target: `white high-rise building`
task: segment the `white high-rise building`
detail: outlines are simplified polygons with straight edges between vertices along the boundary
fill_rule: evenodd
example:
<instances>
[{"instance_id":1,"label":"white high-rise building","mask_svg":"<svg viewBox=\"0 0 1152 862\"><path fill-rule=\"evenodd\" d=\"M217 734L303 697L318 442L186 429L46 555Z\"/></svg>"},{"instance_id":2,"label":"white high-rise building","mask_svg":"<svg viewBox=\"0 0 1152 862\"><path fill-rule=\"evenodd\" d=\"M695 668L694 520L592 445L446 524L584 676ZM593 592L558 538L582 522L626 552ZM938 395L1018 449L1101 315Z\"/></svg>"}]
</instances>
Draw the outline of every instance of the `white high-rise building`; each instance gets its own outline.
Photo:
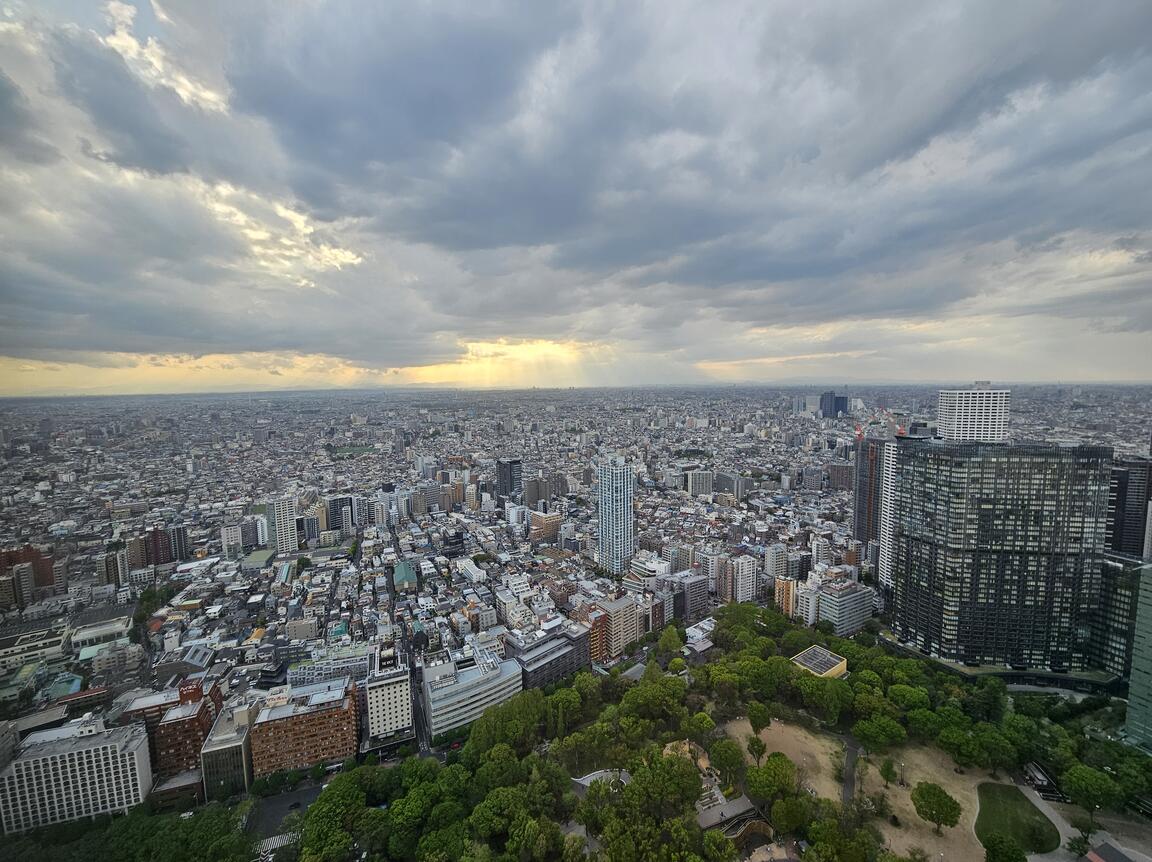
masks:
<instances>
[{"instance_id":1,"label":"white high-rise building","mask_svg":"<svg viewBox=\"0 0 1152 862\"><path fill-rule=\"evenodd\" d=\"M380 645L370 654L367 678L365 685L369 736L375 741L396 736L407 736L414 729L410 672L406 657L393 647Z\"/></svg>"},{"instance_id":2,"label":"white high-rise building","mask_svg":"<svg viewBox=\"0 0 1152 862\"><path fill-rule=\"evenodd\" d=\"M754 557L742 554L734 557L729 561L732 602L753 602L756 597L757 573L757 562Z\"/></svg>"},{"instance_id":3,"label":"white high-rise building","mask_svg":"<svg viewBox=\"0 0 1152 862\"><path fill-rule=\"evenodd\" d=\"M634 539L634 517L633 500L635 477L632 467L619 457L613 457L605 460L598 465L598 477L599 563L611 573L620 574L626 571L627 564L633 553Z\"/></svg>"},{"instance_id":4,"label":"white high-rise building","mask_svg":"<svg viewBox=\"0 0 1152 862\"><path fill-rule=\"evenodd\" d=\"M146 728L141 724L106 729L101 719L87 715L60 728L30 734L18 747L14 758L0 773L0 821L6 834L13 834L58 823L127 810L143 802L153 786Z\"/></svg>"},{"instance_id":5,"label":"white high-rise building","mask_svg":"<svg viewBox=\"0 0 1152 862\"><path fill-rule=\"evenodd\" d=\"M895 469L896 447L895 441L886 441L883 445L883 454L881 470L881 504L880 509L878 579L882 589L882 597L886 598L893 586L894 520Z\"/></svg>"},{"instance_id":6,"label":"white high-rise building","mask_svg":"<svg viewBox=\"0 0 1152 862\"><path fill-rule=\"evenodd\" d=\"M775 543L768 548L765 555L765 571L770 580L787 577L788 572L788 547L781 543Z\"/></svg>"},{"instance_id":7,"label":"white high-rise building","mask_svg":"<svg viewBox=\"0 0 1152 862\"><path fill-rule=\"evenodd\" d=\"M937 435L944 439L954 441L1001 442L1006 438L1010 401L1010 389L992 389L987 382L977 382L972 389L954 390L940 390L938 394L937 425Z\"/></svg>"},{"instance_id":8,"label":"white high-rise building","mask_svg":"<svg viewBox=\"0 0 1152 862\"><path fill-rule=\"evenodd\" d=\"M277 554L283 554L296 553L299 549L299 545L296 526L296 499L292 497L274 501L270 504Z\"/></svg>"}]
</instances>

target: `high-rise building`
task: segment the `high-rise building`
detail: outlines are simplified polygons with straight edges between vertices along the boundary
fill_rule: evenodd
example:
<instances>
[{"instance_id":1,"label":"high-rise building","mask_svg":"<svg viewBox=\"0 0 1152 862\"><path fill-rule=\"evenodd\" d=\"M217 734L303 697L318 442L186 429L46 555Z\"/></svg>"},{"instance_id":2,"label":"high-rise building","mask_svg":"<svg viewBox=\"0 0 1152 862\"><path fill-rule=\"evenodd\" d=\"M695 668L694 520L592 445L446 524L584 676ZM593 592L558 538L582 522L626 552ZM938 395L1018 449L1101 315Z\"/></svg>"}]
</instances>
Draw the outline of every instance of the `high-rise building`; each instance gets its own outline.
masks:
<instances>
[{"instance_id":1,"label":"high-rise building","mask_svg":"<svg viewBox=\"0 0 1152 862\"><path fill-rule=\"evenodd\" d=\"M734 602L751 602L756 598L757 588L757 562L755 558L746 554L741 554L730 559L728 564L729 568L728 580L730 591L728 599Z\"/></svg>"},{"instance_id":2,"label":"high-rise building","mask_svg":"<svg viewBox=\"0 0 1152 862\"><path fill-rule=\"evenodd\" d=\"M1145 567L1139 585L1135 627L1132 648L1126 723L1126 730L1129 740L1152 752L1152 575Z\"/></svg>"},{"instance_id":3,"label":"high-rise building","mask_svg":"<svg viewBox=\"0 0 1152 862\"><path fill-rule=\"evenodd\" d=\"M1101 591L1098 609L1092 628L1093 666L1127 680L1130 676L1139 597L1142 580L1152 577L1152 562L1106 551L1101 571Z\"/></svg>"},{"instance_id":4,"label":"high-rise building","mask_svg":"<svg viewBox=\"0 0 1152 862\"><path fill-rule=\"evenodd\" d=\"M272 521L272 529L274 533L276 549L278 554L286 554L295 553L299 548L299 542L296 517L296 501L294 497L290 497L273 501L268 508Z\"/></svg>"},{"instance_id":5,"label":"high-rise building","mask_svg":"<svg viewBox=\"0 0 1152 862\"><path fill-rule=\"evenodd\" d=\"M853 537L860 542L879 541L881 510L883 495L883 469L886 439L881 437L862 437L857 439L855 461L853 521Z\"/></svg>"},{"instance_id":6,"label":"high-rise building","mask_svg":"<svg viewBox=\"0 0 1152 862\"><path fill-rule=\"evenodd\" d=\"M168 564L175 560L169 532L157 526L149 529L145 532L145 549L147 565L155 566Z\"/></svg>"},{"instance_id":7,"label":"high-rise building","mask_svg":"<svg viewBox=\"0 0 1152 862\"><path fill-rule=\"evenodd\" d=\"M1114 552L1140 558L1152 558L1152 469L1152 459L1141 456L1116 458L1112 468L1109 498L1108 527L1108 547Z\"/></svg>"},{"instance_id":8,"label":"high-rise building","mask_svg":"<svg viewBox=\"0 0 1152 862\"><path fill-rule=\"evenodd\" d=\"M613 601L603 602L599 605L608 618L608 657L616 658L623 654L626 648L640 638L639 620L636 601L631 595L626 595Z\"/></svg>"},{"instance_id":9,"label":"high-rise building","mask_svg":"<svg viewBox=\"0 0 1152 862\"><path fill-rule=\"evenodd\" d=\"M169 544L171 548L171 553L174 560L179 561L187 560L191 555L188 537L187 527L183 524L179 524L168 527Z\"/></svg>"},{"instance_id":10,"label":"high-rise building","mask_svg":"<svg viewBox=\"0 0 1152 862\"><path fill-rule=\"evenodd\" d=\"M241 555L244 547L242 529L240 524L226 525L221 528L221 536L222 554L228 558L236 557Z\"/></svg>"},{"instance_id":11,"label":"high-rise building","mask_svg":"<svg viewBox=\"0 0 1152 862\"><path fill-rule=\"evenodd\" d=\"M936 439L900 438L894 463L893 536L893 630L900 641L934 657L970 664L1071 671L1085 670L1091 663L1090 630L1100 597L1100 568L1104 550L1110 452L1107 447L954 443Z\"/></svg>"},{"instance_id":12,"label":"high-rise building","mask_svg":"<svg viewBox=\"0 0 1152 862\"><path fill-rule=\"evenodd\" d=\"M522 478L522 462L520 458L503 458L498 460L496 465L497 489L498 496L508 498L523 491Z\"/></svg>"},{"instance_id":13,"label":"high-rise building","mask_svg":"<svg viewBox=\"0 0 1152 862\"><path fill-rule=\"evenodd\" d=\"M375 743L410 737L414 731L411 680L407 658L393 647L379 645L370 653L366 687L367 727L369 739Z\"/></svg>"},{"instance_id":14,"label":"high-rise building","mask_svg":"<svg viewBox=\"0 0 1152 862\"><path fill-rule=\"evenodd\" d=\"M837 414L836 407L836 396L834 391L828 391L821 394L819 398L819 409L820 413L823 418L835 418Z\"/></svg>"},{"instance_id":15,"label":"high-rise building","mask_svg":"<svg viewBox=\"0 0 1152 862\"><path fill-rule=\"evenodd\" d=\"M0 771L0 819L5 833L14 834L63 822L128 810L144 801L153 785L146 729L141 724L106 729L100 717L85 716L56 729L32 733L18 745L14 758Z\"/></svg>"},{"instance_id":16,"label":"high-rise building","mask_svg":"<svg viewBox=\"0 0 1152 862\"><path fill-rule=\"evenodd\" d=\"M861 630L871 617L874 603L874 594L872 589L857 582L845 579L836 579L824 583L820 588L818 611L820 620L831 622L837 637L848 637Z\"/></svg>"},{"instance_id":17,"label":"high-rise building","mask_svg":"<svg viewBox=\"0 0 1152 862\"><path fill-rule=\"evenodd\" d=\"M880 459L880 504L879 547L877 573L882 599L886 603L890 596L893 586L894 546L894 522L897 442L893 439L885 441Z\"/></svg>"},{"instance_id":18,"label":"high-rise building","mask_svg":"<svg viewBox=\"0 0 1152 862\"><path fill-rule=\"evenodd\" d=\"M704 470L691 470L684 473L687 493L691 496L707 495L713 493L713 483L714 475L712 471Z\"/></svg>"},{"instance_id":19,"label":"high-rise building","mask_svg":"<svg viewBox=\"0 0 1152 862\"><path fill-rule=\"evenodd\" d=\"M938 394L937 434L940 438L952 441L1002 442L1006 438L1010 403L1010 389L992 389L987 382L977 382L972 389L940 390Z\"/></svg>"},{"instance_id":20,"label":"high-rise building","mask_svg":"<svg viewBox=\"0 0 1152 862\"><path fill-rule=\"evenodd\" d=\"M635 480L634 469L619 456L603 460L598 466L599 564L613 574L621 574L626 570L628 561L633 554L634 534L634 518L633 499Z\"/></svg>"}]
</instances>

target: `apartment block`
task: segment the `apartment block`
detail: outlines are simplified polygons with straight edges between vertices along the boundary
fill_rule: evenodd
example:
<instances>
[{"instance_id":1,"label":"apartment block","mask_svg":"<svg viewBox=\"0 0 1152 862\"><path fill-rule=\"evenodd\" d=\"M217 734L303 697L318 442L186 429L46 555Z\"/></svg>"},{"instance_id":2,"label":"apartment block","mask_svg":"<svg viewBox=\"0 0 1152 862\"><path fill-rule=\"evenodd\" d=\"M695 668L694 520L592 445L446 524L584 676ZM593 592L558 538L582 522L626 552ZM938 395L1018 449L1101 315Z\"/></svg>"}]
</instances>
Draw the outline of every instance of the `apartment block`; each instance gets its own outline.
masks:
<instances>
[{"instance_id":1,"label":"apartment block","mask_svg":"<svg viewBox=\"0 0 1152 862\"><path fill-rule=\"evenodd\" d=\"M12 834L65 822L128 810L144 801L152 786L151 766L146 730L140 725L107 729L100 718L85 716L56 729L30 734L17 748L14 757L0 773L0 817L5 833Z\"/></svg>"},{"instance_id":2,"label":"apartment block","mask_svg":"<svg viewBox=\"0 0 1152 862\"><path fill-rule=\"evenodd\" d=\"M347 677L298 687L284 686L271 690L250 731L253 777L258 778L283 770L307 768L318 763L334 763L356 755L358 748L357 692L355 683Z\"/></svg>"}]
</instances>

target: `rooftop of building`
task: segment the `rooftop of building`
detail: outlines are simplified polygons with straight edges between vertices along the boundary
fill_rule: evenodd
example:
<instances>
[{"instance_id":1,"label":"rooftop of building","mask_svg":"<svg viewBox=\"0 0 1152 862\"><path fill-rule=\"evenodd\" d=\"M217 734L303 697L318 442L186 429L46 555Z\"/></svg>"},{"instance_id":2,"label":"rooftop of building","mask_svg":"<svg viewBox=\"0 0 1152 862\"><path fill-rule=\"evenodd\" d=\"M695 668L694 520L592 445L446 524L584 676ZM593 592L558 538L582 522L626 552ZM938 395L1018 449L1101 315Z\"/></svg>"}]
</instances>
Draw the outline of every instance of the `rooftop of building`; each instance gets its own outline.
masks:
<instances>
[{"instance_id":1,"label":"rooftop of building","mask_svg":"<svg viewBox=\"0 0 1152 862\"><path fill-rule=\"evenodd\" d=\"M845 662L845 658L834 653L820 645L812 645L790 659L793 663L818 676L823 676L836 668L840 663Z\"/></svg>"},{"instance_id":2,"label":"rooftop of building","mask_svg":"<svg viewBox=\"0 0 1152 862\"><path fill-rule=\"evenodd\" d=\"M99 718L86 716L58 728L30 733L19 745L13 763L26 759L31 759L75 752L106 745L127 745L147 737L147 732L143 725L137 724L107 728Z\"/></svg>"}]
</instances>

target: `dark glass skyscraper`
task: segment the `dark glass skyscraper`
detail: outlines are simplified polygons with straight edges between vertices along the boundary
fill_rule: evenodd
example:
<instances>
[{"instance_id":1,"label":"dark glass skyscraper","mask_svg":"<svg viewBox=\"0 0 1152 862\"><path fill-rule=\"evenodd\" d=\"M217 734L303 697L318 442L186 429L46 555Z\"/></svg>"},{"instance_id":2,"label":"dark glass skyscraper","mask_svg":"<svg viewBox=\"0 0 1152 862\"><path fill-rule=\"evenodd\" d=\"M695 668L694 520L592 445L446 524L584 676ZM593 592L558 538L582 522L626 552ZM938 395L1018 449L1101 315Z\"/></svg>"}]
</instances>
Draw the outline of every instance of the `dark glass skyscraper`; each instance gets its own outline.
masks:
<instances>
[{"instance_id":1,"label":"dark glass skyscraper","mask_svg":"<svg viewBox=\"0 0 1152 862\"><path fill-rule=\"evenodd\" d=\"M1152 752L1152 569L1152 565L1144 563L1140 571L1139 595L1132 651L1126 730L1130 740Z\"/></svg>"},{"instance_id":2,"label":"dark glass skyscraper","mask_svg":"<svg viewBox=\"0 0 1152 862\"><path fill-rule=\"evenodd\" d=\"M1009 445L901 438L895 450L893 515L893 629L899 640L932 656L969 664L1072 671L1085 670L1092 664L1091 633L1101 594L1101 566L1104 553L1111 449L1097 446Z\"/></svg>"},{"instance_id":3,"label":"dark glass skyscraper","mask_svg":"<svg viewBox=\"0 0 1152 862\"><path fill-rule=\"evenodd\" d=\"M499 496L507 498L523 491L522 478L522 463L520 458L505 458L498 460L496 466L497 492Z\"/></svg>"},{"instance_id":4,"label":"dark glass skyscraper","mask_svg":"<svg viewBox=\"0 0 1152 862\"><path fill-rule=\"evenodd\" d=\"M1108 547L1114 552L1140 558L1152 556L1152 532L1149 528L1149 507L1152 500L1152 459L1145 457L1126 457L1117 459L1112 467L1108 519Z\"/></svg>"}]
</instances>

